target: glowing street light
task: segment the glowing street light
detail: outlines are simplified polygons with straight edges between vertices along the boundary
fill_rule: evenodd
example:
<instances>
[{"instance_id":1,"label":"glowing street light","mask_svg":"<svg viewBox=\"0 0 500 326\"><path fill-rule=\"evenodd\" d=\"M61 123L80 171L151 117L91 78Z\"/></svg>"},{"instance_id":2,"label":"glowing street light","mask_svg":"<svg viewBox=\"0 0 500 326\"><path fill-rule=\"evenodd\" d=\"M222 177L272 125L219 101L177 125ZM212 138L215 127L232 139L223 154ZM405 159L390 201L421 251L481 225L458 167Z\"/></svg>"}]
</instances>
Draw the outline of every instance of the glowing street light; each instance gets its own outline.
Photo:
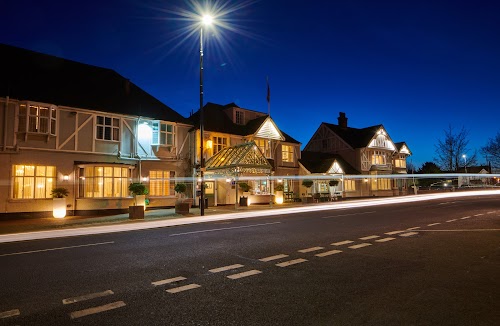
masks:
<instances>
[{"instance_id":1,"label":"glowing street light","mask_svg":"<svg viewBox=\"0 0 500 326\"><path fill-rule=\"evenodd\" d=\"M204 217L204 210L205 206L204 199L204 194L205 190L204 183L204 160L203 156L204 146L204 126L203 103L203 41L203 32L204 26L209 27L213 22L213 16L206 14L202 18L201 22L202 22L200 29L200 175L201 179L200 188L200 215Z\"/></svg>"}]
</instances>

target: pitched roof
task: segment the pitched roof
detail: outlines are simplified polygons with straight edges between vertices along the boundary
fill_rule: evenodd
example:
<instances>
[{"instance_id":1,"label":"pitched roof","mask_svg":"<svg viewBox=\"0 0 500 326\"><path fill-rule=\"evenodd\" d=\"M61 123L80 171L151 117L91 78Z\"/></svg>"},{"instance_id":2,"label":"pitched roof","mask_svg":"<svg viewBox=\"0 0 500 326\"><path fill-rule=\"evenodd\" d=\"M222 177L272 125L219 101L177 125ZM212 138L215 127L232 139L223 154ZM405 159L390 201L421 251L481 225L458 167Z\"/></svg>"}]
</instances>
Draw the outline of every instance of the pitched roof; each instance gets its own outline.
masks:
<instances>
[{"instance_id":1,"label":"pitched roof","mask_svg":"<svg viewBox=\"0 0 500 326\"><path fill-rule=\"evenodd\" d=\"M249 173L270 173L272 167L253 141L224 148L206 161L206 168L207 172L222 173L233 173L237 172L242 173L242 172Z\"/></svg>"},{"instance_id":2,"label":"pitched roof","mask_svg":"<svg viewBox=\"0 0 500 326\"><path fill-rule=\"evenodd\" d=\"M411 152L408 146L405 142L397 142L399 143L394 143L395 146L398 152L400 152L403 146L406 146L407 150L408 149L410 156L411 154Z\"/></svg>"},{"instance_id":3,"label":"pitched roof","mask_svg":"<svg viewBox=\"0 0 500 326\"><path fill-rule=\"evenodd\" d=\"M255 134L269 116L269 115L260 116L252 120L248 121L246 125L239 125L234 123L227 115L224 111L229 108L235 107L239 108L239 106L234 103L223 105L208 102L204 107L204 130L229 134L236 135L246 136ZM200 119L199 110L189 117L189 118L196 127L194 128L199 128L199 123ZM285 142L300 144L297 140L280 130L282 134L285 138Z\"/></svg>"},{"instance_id":4,"label":"pitched roof","mask_svg":"<svg viewBox=\"0 0 500 326\"><path fill-rule=\"evenodd\" d=\"M126 114L183 123L189 123L187 119L143 90L133 83L113 70L86 64L11 46L0 43L0 52L2 56L0 63L1 76L0 81L0 96L21 100L41 102L51 104L121 114Z\"/></svg>"},{"instance_id":5,"label":"pitched roof","mask_svg":"<svg viewBox=\"0 0 500 326\"><path fill-rule=\"evenodd\" d=\"M360 174L360 172L358 171L342 158L340 155L334 154L315 152L303 151L301 159L298 160L309 172L314 173L327 173L330 168L336 160L340 166L345 174Z\"/></svg>"},{"instance_id":6,"label":"pitched roof","mask_svg":"<svg viewBox=\"0 0 500 326\"><path fill-rule=\"evenodd\" d=\"M351 127L343 128L337 125L324 122L322 124L327 127L340 137L348 144L353 148L362 148L368 146L369 142L375 135L378 130L384 126L380 124L373 126L360 129Z\"/></svg>"}]
</instances>

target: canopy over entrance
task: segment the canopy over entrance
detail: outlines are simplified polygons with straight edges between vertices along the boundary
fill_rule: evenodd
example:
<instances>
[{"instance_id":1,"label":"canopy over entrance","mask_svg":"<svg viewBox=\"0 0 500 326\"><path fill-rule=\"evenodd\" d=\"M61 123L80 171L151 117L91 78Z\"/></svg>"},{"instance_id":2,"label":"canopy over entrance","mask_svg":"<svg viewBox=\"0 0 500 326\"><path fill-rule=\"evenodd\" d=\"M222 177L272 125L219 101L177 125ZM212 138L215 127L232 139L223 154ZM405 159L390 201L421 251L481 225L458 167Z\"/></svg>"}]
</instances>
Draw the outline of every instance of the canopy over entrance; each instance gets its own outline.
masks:
<instances>
[{"instance_id":1,"label":"canopy over entrance","mask_svg":"<svg viewBox=\"0 0 500 326\"><path fill-rule=\"evenodd\" d=\"M225 175L231 175L244 173L247 174L270 174L272 167L253 141L225 148L206 161L206 172L209 173Z\"/></svg>"}]
</instances>

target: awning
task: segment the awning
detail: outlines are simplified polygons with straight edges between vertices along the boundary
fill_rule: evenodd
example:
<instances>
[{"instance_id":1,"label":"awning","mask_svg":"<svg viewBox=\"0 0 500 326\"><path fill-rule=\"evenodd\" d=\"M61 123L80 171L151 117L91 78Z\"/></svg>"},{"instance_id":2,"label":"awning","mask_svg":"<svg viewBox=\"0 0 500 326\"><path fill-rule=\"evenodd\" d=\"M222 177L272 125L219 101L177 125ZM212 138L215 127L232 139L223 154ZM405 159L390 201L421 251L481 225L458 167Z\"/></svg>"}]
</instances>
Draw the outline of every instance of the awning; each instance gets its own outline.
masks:
<instances>
[{"instance_id":1,"label":"awning","mask_svg":"<svg viewBox=\"0 0 500 326\"><path fill-rule=\"evenodd\" d=\"M220 151L209 159L206 161L206 172L208 173L228 175L241 174L270 174L272 167L254 142L245 143L225 148Z\"/></svg>"}]
</instances>

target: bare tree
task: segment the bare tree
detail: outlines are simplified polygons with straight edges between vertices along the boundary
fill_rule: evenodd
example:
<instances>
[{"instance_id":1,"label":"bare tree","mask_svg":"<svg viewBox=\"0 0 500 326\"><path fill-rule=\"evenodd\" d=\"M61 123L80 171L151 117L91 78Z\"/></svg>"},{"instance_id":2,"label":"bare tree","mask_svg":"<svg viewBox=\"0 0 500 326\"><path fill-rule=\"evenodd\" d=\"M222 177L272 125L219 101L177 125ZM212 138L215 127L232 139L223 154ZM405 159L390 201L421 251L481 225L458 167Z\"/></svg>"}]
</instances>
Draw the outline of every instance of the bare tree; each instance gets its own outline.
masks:
<instances>
[{"instance_id":1,"label":"bare tree","mask_svg":"<svg viewBox=\"0 0 500 326\"><path fill-rule=\"evenodd\" d=\"M436 161L443 171L457 171L459 167L467 165L468 166L477 164L477 152L475 151L470 156L468 153L469 131L462 127L460 131L456 133L451 125L446 129L444 131L445 135L443 140L439 139L438 143L435 147L435 151L437 155Z\"/></svg>"},{"instance_id":2,"label":"bare tree","mask_svg":"<svg viewBox=\"0 0 500 326\"><path fill-rule=\"evenodd\" d=\"M481 148L481 153L486 156L487 160L491 162L494 167L499 168L500 168L500 132L497 132L497 134L495 138L490 138L487 143L486 146Z\"/></svg>"}]
</instances>

